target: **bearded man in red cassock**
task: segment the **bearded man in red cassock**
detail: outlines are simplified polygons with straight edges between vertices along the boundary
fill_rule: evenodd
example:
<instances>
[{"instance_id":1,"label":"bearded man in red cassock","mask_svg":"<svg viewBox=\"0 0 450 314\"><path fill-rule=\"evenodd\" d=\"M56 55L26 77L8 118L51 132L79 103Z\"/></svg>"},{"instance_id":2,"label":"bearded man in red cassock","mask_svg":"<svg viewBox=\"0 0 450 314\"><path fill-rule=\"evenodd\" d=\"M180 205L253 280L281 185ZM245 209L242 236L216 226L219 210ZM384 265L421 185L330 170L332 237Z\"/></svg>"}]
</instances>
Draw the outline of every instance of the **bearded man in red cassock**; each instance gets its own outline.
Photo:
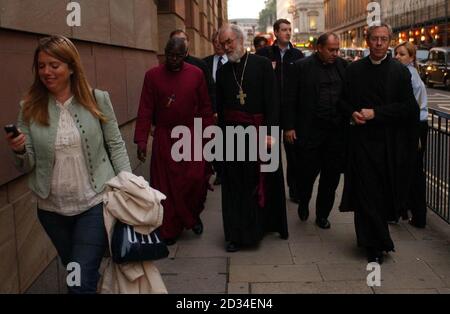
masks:
<instances>
[{"instance_id":1,"label":"bearded man in red cassock","mask_svg":"<svg viewBox=\"0 0 450 314\"><path fill-rule=\"evenodd\" d=\"M202 127L207 127L213 124L213 116L211 104L205 79L201 70L184 62L187 52L185 41L179 38L171 38L167 44L165 51L166 63L148 71L145 76L136 125L134 141L138 146L138 158L144 163L146 159L147 143L152 124L156 124L152 149L150 183L152 187L159 190L167 196L167 200L163 201L164 211L163 223L160 229L161 235L168 245L174 245L184 229L192 229L194 233L200 235L203 231L203 226L200 215L204 208L211 174L211 168L205 160L197 161L187 160L175 161L172 155L172 146L180 140L172 137L172 132L174 128L182 126L190 130L191 137L194 137L194 118L202 118Z\"/></svg>"}]
</instances>

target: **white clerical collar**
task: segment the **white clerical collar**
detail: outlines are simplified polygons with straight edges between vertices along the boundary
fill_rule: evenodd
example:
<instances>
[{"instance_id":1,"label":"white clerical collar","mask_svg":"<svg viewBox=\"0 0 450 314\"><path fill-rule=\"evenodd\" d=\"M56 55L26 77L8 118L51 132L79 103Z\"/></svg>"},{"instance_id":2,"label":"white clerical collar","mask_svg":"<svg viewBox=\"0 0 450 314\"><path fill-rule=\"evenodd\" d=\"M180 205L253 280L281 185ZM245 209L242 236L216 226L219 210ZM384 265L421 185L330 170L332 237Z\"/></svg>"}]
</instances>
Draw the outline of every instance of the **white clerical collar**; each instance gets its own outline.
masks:
<instances>
[{"instance_id":1,"label":"white clerical collar","mask_svg":"<svg viewBox=\"0 0 450 314\"><path fill-rule=\"evenodd\" d=\"M370 55L369 58L370 60L373 65L379 65L387 58L388 54L386 54L382 59L377 61L372 59L372 58Z\"/></svg>"}]
</instances>

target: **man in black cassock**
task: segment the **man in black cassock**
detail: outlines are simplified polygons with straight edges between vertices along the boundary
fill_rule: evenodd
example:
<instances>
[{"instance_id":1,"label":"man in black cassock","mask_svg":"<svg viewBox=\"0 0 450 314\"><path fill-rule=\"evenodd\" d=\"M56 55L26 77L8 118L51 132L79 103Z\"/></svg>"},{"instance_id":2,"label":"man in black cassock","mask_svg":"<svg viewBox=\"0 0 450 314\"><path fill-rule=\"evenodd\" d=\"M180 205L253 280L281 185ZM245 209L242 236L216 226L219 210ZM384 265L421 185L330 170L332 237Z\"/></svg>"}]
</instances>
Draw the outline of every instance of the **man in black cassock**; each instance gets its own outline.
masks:
<instances>
[{"instance_id":1,"label":"man in black cassock","mask_svg":"<svg viewBox=\"0 0 450 314\"><path fill-rule=\"evenodd\" d=\"M222 206L225 237L227 244L226 249L230 252L236 252L242 246L249 246L256 245L267 232L278 232L283 239L287 239L288 235L285 194L282 168L280 163L276 172L261 174L259 161L249 161L247 148L246 161L223 161L222 194ZM227 25L221 29L219 39L227 54L229 61L217 73L216 89L219 124L225 132L226 126L279 126L279 103L277 97L275 79L271 62L266 58L246 53L243 44L244 37L240 28L235 25ZM268 145L280 145L267 137ZM248 138L245 145L249 147Z\"/></svg>"},{"instance_id":2,"label":"man in black cassock","mask_svg":"<svg viewBox=\"0 0 450 314\"><path fill-rule=\"evenodd\" d=\"M335 193L339 183L343 166L344 153L343 132L344 126L338 110L338 104L342 90L345 69L347 65L346 61L338 57L340 45L339 38L335 33L325 33L318 38L317 45L317 52L309 57L296 62L290 74L288 92L285 109L283 126L285 137L285 141L292 144L296 150L296 159L298 195L299 202L298 213L301 220L306 221L309 216L309 205L315 181L320 172L320 179L317 196L316 207L316 224L323 229L329 229L331 226L328 218L335 200Z\"/></svg>"},{"instance_id":3,"label":"man in black cassock","mask_svg":"<svg viewBox=\"0 0 450 314\"><path fill-rule=\"evenodd\" d=\"M373 26L368 29L366 41L370 49L370 56L353 63L347 68L344 83L344 93L340 104L345 118L348 122L348 135L347 164L345 172L345 185L341 207L341 211L355 211L355 224L358 246L366 248L369 262L383 263L383 252L394 251L394 245L389 232L388 221L398 220L405 208L412 176L415 172L416 153L418 145L419 115L419 107L414 97L411 82L411 76L407 68L387 54L389 44L392 38L392 30L389 25Z\"/></svg>"},{"instance_id":4,"label":"man in black cassock","mask_svg":"<svg viewBox=\"0 0 450 314\"><path fill-rule=\"evenodd\" d=\"M304 58L304 54L300 50L295 48L290 41L291 39L292 30L291 23L285 19L279 19L274 24L273 28L276 40L272 46L265 47L256 51L256 54L268 58L272 63L275 73L281 107L285 107L285 101L284 97L285 93L285 86L287 85L288 79L289 68L293 66L296 61ZM289 195L291 200L298 203L299 199L299 191L296 183L297 171L297 163L294 143L284 142L284 144L286 155L286 170L287 182L289 189ZM284 115L285 110L281 110L281 123L290 117Z\"/></svg>"}]
</instances>

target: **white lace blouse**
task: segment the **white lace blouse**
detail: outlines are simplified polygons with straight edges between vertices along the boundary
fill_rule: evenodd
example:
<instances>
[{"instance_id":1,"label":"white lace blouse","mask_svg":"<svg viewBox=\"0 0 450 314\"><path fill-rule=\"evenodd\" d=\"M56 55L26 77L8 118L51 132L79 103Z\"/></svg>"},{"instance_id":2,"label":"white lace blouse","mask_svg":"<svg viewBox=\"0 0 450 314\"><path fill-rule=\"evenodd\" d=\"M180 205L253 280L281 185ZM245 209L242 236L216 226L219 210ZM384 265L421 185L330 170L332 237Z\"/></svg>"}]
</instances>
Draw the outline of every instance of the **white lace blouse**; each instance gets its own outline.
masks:
<instances>
[{"instance_id":1,"label":"white lace blouse","mask_svg":"<svg viewBox=\"0 0 450 314\"><path fill-rule=\"evenodd\" d=\"M97 194L92 188L89 181L89 177L82 148L81 137L73 119L68 109L72 102L73 96L63 104L56 102L56 104L60 109L60 115L55 145L55 160L52 177L50 194L47 199L38 198L38 207L43 210L54 212L66 216L74 216L82 213L102 202L102 194Z\"/></svg>"}]
</instances>

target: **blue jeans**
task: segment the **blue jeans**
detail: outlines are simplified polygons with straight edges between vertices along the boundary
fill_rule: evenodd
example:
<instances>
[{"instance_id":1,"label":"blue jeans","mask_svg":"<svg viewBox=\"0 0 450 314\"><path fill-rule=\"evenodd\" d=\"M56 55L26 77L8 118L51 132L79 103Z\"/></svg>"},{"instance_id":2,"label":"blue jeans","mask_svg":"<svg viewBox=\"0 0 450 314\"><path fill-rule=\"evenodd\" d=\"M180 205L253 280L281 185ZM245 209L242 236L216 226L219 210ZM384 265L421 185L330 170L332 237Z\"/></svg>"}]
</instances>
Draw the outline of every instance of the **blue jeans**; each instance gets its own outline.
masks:
<instances>
[{"instance_id":1,"label":"blue jeans","mask_svg":"<svg viewBox=\"0 0 450 314\"><path fill-rule=\"evenodd\" d=\"M97 286L100 276L98 271L105 252L108 246L108 242L103 215L103 203L100 203L87 211L79 215L70 217L64 216L44 210L38 209L38 217L41 223L54 245L65 267L72 262L80 264L80 286L68 287L69 293L80 294L95 294L97 291Z\"/></svg>"}]
</instances>

